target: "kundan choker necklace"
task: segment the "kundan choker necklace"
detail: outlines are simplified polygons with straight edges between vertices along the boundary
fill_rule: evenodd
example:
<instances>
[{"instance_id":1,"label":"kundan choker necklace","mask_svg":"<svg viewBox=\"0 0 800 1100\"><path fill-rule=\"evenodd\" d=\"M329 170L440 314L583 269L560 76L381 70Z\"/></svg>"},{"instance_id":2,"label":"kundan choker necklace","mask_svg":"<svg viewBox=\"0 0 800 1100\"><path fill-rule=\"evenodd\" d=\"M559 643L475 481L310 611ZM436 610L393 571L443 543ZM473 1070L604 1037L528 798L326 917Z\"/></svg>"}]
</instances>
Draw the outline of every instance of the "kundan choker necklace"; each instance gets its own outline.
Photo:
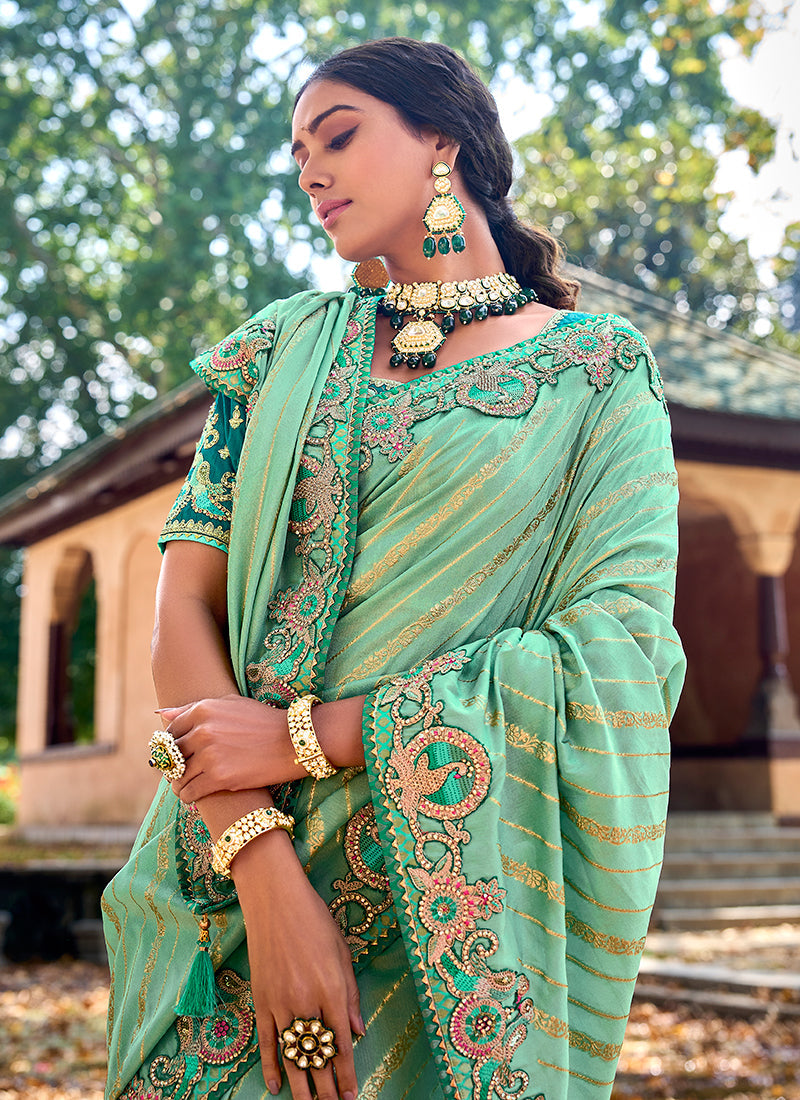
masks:
<instances>
[{"instance_id":1,"label":"kundan choker necklace","mask_svg":"<svg viewBox=\"0 0 800 1100\"><path fill-rule=\"evenodd\" d=\"M376 286L377 273L370 269L367 278L362 270L380 261L368 261L355 270L354 278L363 295L383 294L378 307L398 334L391 340L392 354L389 362L391 367L430 368L435 366L437 353L458 322L465 325L494 316L515 313L517 309L539 298L533 289L523 289L514 277L504 272L464 281L428 282L389 285L385 292L382 286ZM440 314L441 320L433 319Z\"/></svg>"}]
</instances>

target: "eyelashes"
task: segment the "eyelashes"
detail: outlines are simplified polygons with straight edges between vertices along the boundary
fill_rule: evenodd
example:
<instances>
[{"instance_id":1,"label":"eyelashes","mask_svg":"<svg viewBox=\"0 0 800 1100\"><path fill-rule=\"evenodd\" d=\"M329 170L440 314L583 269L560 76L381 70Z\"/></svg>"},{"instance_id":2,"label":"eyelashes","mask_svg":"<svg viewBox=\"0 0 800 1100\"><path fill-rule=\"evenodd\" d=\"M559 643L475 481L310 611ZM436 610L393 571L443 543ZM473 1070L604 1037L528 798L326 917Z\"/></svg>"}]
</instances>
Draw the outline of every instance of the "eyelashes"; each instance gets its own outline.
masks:
<instances>
[{"instance_id":1,"label":"eyelashes","mask_svg":"<svg viewBox=\"0 0 800 1100\"><path fill-rule=\"evenodd\" d=\"M359 127L355 126L333 137L328 144L328 148L334 150L339 150L345 147Z\"/></svg>"},{"instance_id":2,"label":"eyelashes","mask_svg":"<svg viewBox=\"0 0 800 1100\"><path fill-rule=\"evenodd\" d=\"M339 151L346 147L358 129L358 124L352 127L335 135L327 144L325 148L330 151ZM308 156L298 158L298 154L294 154L299 170L303 171Z\"/></svg>"}]
</instances>

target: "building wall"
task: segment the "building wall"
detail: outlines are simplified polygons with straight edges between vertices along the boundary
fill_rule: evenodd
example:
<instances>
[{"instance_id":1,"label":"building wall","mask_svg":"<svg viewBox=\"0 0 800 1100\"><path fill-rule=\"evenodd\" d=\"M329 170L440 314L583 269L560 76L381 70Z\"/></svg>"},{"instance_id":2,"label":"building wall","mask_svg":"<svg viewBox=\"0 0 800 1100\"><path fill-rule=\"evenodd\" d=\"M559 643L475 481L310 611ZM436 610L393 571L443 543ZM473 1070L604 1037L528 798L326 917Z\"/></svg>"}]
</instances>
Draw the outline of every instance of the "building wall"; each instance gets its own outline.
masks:
<instances>
[{"instance_id":1,"label":"building wall","mask_svg":"<svg viewBox=\"0 0 800 1100\"><path fill-rule=\"evenodd\" d=\"M179 489L179 480L113 511L77 525L27 550L21 633L18 746L21 763L20 824L134 823L141 819L157 786L158 777L147 765L147 739L158 725L149 662L154 596L160 560L156 540L163 519ZM743 557L731 524L722 512L694 499L682 487L681 540L676 621L686 646L689 668L686 689L673 723L675 745L735 745L746 728L751 698L758 680L756 577ZM95 743L91 745L46 746L49 629L59 577L63 577L65 563L78 557L80 551L89 551L93 561L98 603ZM758 777L752 761L677 761L673 773L674 809L776 808L790 816L800 781L800 758L762 763ZM796 691L800 688L800 551L797 546L785 580L791 645L788 668Z\"/></svg>"},{"instance_id":2,"label":"building wall","mask_svg":"<svg viewBox=\"0 0 800 1100\"><path fill-rule=\"evenodd\" d=\"M159 776L147 766L147 740L159 723L153 711L157 705L150 672L150 648L155 590L160 562L156 541L162 522L178 490L179 481L159 489L113 511L70 528L31 547L26 554L21 629L18 740L21 774L20 824L132 823L141 819L152 798ZM97 667L95 690L95 742L87 745L60 745L47 747L47 693L49 642L57 582L64 574L64 563L80 551L91 553L97 592Z\"/></svg>"}]
</instances>

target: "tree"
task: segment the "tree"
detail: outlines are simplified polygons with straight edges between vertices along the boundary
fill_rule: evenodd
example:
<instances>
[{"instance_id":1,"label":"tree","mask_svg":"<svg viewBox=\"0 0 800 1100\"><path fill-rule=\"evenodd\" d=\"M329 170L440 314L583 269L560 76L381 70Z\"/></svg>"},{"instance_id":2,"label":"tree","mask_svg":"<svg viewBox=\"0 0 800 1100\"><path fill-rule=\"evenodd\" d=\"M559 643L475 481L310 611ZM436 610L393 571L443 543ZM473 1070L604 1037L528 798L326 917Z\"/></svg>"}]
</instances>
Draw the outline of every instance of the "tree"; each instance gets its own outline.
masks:
<instances>
[{"instance_id":1,"label":"tree","mask_svg":"<svg viewBox=\"0 0 800 1100\"><path fill-rule=\"evenodd\" d=\"M286 138L294 93L314 60L360 40L392 34L441 40L459 50L499 89L512 77L523 82L527 100L543 105L544 117L518 145L523 169L520 198L531 217L561 233L573 257L627 282L640 283L746 333L763 292L744 243L731 240L719 226L725 198L712 194L715 147L743 147L756 168L771 155L773 132L763 117L737 109L720 81L720 41L752 51L763 32L766 19L757 0L644 0L495 0L488 14L485 0L361 0L356 7L331 0L20 0L0 1L0 495L84 439L115 428L134 408L185 379L190 355L234 328L248 312L307 283L312 262L328 246L299 189ZM16 608L14 560L6 555L1 599L10 616ZM798 340L778 325L781 340Z\"/></svg>"},{"instance_id":2,"label":"tree","mask_svg":"<svg viewBox=\"0 0 800 1100\"><path fill-rule=\"evenodd\" d=\"M191 351L222 336L258 305L307 282L309 262L326 244L298 190L286 143L293 94L311 59L358 40L393 33L438 38L463 51L484 74L502 80L512 73L549 98L552 110L536 135L523 141L523 194L538 192L556 152L570 169L549 192L555 196L570 251L627 281L639 279L729 323L718 300L733 270L736 288L759 289L744 246L727 240L718 227L719 210L708 190L714 157L702 147L715 132L748 149L754 165L770 155L772 131L762 118L736 110L721 82L718 43L722 36L752 50L764 28L758 4L674 0L574 2L498 0L488 18L482 0L402 3L362 0L355 12L329 0L158 0L135 15L123 0L6 0L0 7L0 262L6 284L0 322L0 385L5 417L0 453L24 456L30 470L129 415L132 408L185 377ZM667 226L677 195L681 223L645 234L629 217L643 201L652 225ZM615 157L623 157L626 179L606 178ZM598 203L580 206L588 185ZM657 267L661 239L672 245ZM610 221L615 241L599 237ZM745 328L741 309L730 316ZM683 216L693 209L691 233Z\"/></svg>"}]
</instances>

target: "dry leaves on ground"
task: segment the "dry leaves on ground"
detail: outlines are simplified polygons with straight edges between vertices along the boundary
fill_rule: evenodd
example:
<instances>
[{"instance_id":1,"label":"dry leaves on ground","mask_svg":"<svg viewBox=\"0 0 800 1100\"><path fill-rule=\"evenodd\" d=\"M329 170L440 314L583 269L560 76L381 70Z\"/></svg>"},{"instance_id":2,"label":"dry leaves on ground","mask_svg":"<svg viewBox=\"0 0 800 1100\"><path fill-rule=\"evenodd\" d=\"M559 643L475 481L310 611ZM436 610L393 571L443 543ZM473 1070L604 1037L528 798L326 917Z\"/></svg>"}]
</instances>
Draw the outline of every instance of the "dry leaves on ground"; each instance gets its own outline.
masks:
<instances>
[{"instance_id":1,"label":"dry leaves on ground","mask_svg":"<svg viewBox=\"0 0 800 1100\"><path fill-rule=\"evenodd\" d=\"M635 1002L622 1054L613 1100L800 1100L800 1020L777 1020L766 1014L748 1020L728 1019L684 1007L665 1008ZM105 1045L104 1034L108 977L105 968L88 963L64 961L57 963L0 966L0 1100L103 1100Z\"/></svg>"},{"instance_id":2,"label":"dry leaves on ground","mask_svg":"<svg viewBox=\"0 0 800 1100\"><path fill-rule=\"evenodd\" d=\"M718 1016L711 1012L685 1006L665 1007L635 1001L629 1022L612 1100L800 1100L800 1019L779 1020L767 1013L746 1019Z\"/></svg>"},{"instance_id":3,"label":"dry leaves on ground","mask_svg":"<svg viewBox=\"0 0 800 1100\"><path fill-rule=\"evenodd\" d=\"M4 1037L0 1047L0 1100L102 1100L105 1080L105 1021L108 999L108 973L105 967L85 962L63 961L59 963L7 965L0 967L0 1033Z\"/></svg>"}]
</instances>

